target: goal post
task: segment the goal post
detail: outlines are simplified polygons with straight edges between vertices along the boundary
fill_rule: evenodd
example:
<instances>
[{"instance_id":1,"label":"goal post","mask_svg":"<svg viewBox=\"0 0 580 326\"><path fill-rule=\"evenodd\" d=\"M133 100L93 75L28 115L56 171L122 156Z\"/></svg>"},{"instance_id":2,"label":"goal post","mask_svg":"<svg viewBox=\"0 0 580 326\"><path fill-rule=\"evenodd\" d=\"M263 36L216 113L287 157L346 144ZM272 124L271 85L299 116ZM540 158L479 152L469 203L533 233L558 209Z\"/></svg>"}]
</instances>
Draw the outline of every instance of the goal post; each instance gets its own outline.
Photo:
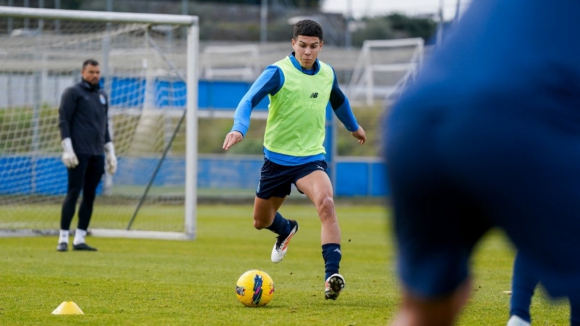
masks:
<instances>
[{"instance_id":1,"label":"goal post","mask_svg":"<svg viewBox=\"0 0 580 326\"><path fill-rule=\"evenodd\" d=\"M119 162L115 176L105 176L98 190L89 232L95 236L167 239L196 239L197 182L199 21L197 16L103 12L10 7L0 6L0 130L0 235L29 234L54 234L58 232L61 207L67 187L66 169L60 161L60 136L58 128L58 107L62 92L80 80L80 69L83 61L92 58L100 62L102 76L101 85L108 94L110 127ZM180 180L157 173L156 165L183 170ZM128 227L131 216L138 214L132 228ZM76 228L76 214L70 229ZM139 211L137 205L141 199L144 204Z\"/></svg>"}]
</instances>

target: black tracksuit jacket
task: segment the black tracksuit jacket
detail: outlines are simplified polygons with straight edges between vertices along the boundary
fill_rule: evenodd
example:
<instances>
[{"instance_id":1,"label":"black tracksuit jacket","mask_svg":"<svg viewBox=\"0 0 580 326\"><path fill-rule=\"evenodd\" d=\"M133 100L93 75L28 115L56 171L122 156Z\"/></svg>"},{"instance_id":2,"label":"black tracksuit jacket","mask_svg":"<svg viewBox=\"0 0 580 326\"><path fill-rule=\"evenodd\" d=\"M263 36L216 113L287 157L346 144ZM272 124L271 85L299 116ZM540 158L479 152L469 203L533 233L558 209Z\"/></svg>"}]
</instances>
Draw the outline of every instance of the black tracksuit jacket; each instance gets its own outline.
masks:
<instances>
[{"instance_id":1,"label":"black tracksuit jacket","mask_svg":"<svg viewBox=\"0 0 580 326\"><path fill-rule=\"evenodd\" d=\"M108 125L108 99L105 93L98 85L94 86L83 80L82 81L66 89L62 95L59 111L59 127L61 136L61 140L67 138L71 138L73 148L76 153L95 155L104 155L104 144L111 141Z\"/></svg>"}]
</instances>

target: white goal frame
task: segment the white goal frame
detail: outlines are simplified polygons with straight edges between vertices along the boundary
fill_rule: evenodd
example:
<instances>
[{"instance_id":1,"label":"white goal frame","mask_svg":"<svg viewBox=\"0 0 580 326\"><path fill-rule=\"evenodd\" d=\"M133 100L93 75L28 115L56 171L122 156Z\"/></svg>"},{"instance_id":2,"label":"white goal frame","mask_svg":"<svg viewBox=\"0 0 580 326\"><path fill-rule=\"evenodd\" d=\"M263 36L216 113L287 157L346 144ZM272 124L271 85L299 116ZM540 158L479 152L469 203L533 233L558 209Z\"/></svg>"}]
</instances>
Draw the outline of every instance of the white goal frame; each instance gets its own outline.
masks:
<instances>
[{"instance_id":1,"label":"white goal frame","mask_svg":"<svg viewBox=\"0 0 580 326\"><path fill-rule=\"evenodd\" d=\"M203 70L203 78L211 80L225 78L228 80L238 79L248 81L252 81L260 74L259 61L259 46L248 44L246 45L215 45L206 47L201 55L206 63ZM241 62L234 62L238 56Z\"/></svg>"},{"instance_id":2,"label":"white goal frame","mask_svg":"<svg viewBox=\"0 0 580 326\"><path fill-rule=\"evenodd\" d=\"M364 98L364 103L369 106L373 105L377 96L387 99L392 95L401 90L409 80L413 80L417 72L417 68L421 66L423 60L424 42L422 38L411 38L407 39L383 40L368 40L364 41L360 54L348 87L349 99L353 102L358 102L359 98ZM407 62L391 63L378 63L372 61L372 49L396 49L398 48L413 48L412 53ZM404 73L403 77L393 85L377 85L374 81L374 76L378 73ZM382 86L386 89L382 91L377 90L378 86Z\"/></svg>"},{"instance_id":3,"label":"white goal frame","mask_svg":"<svg viewBox=\"0 0 580 326\"><path fill-rule=\"evenodd\" d=\"M185 199L184 232L145 231L102 229L90 229L89 233L95 236L112 237L192 240L196 238L197 204L197 164L198 94L199 28L199 20L198 16L178 15L104 12L73 10L48 9L13 7L0 6L0 17L7 18L20 18L62 20L92 22L117 23L163 24L183 26L187 28L187 50L186 87L187 91L186 106L186 133L185 168L186 172L185 179ZM5 235L3 231L0 236L18 235L18 229Z\"/></svg>"}]
</instances>

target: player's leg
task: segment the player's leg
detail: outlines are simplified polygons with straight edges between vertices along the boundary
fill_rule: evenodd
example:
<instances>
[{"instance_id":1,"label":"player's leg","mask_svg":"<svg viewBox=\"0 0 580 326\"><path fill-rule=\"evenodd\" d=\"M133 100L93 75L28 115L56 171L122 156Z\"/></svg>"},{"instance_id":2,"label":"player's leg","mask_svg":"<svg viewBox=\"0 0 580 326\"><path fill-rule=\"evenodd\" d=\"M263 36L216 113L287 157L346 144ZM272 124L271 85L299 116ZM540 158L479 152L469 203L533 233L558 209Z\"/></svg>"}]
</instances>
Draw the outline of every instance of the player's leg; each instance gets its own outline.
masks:
<instances>
[{"instance_id":1,"label":"player's leg","mask_svg":"<svg viewBox=\"0 0 580 326\"><path fill-rule=\"evenodd\" d=\"M311 164L312 170L306 166L303 173L309 173L296 181L297 188L307 196L315 204L321 223L321 235L322 255L325 262L325 298L335 300L345 286L345 280L339 273L340 262L342 257L341 246L341 232L335 210L333 195L333 188L327 173L318 167L327 167L315 162Z\"/></svg>"},{"instance_id":2,"label":"player's leg","mask_svg":"<svg viewBox=\"0 0 580 326\"><path fill-rule=\"evenodd\" d=\"M326 172L317 170L312 172L296 181L296 187L308 197L313 203L316 206L317 212L322 224L321 235L321 244L335 243L340 244L341 240L341 233L335 210L335 207L333 197L333 188L329 178Z\"/></svg>"},{"instance_id":3,"label":"player's leg","mask_svg":"<svg viewBox=\"0 0 580 326\"><path fill-rule=\"evenodd\" d=\"M454 324L455 319L461 309L467 301L472 288L470 279L467 279L459 288L450 295L434 300L427 300L416 296L415 294L405 291L403 295L403 301L400 309L391 326L448 325Z\"/></svg>"},{"instance_id":4,"label":"player's leg","mask_svg":"<svg viewBox=\"0 0 580 326\"><path fill-rule=\"evenodd\" d=\"M571 310L570 325L573 326L580 326L580 302L575 299L570 299L570 312Z\"/></svg>"},{"instance_id":5,"label":"player's leg","mask_svg":"<svg viewBox=\"0 0 580 326\"><path fill-rule=\"evenodd\" d=\"M485 142L474 142L468 133L461 135L452 129L457 125L473 128L473 124L451 121L447 117L455 117L459 114L449 114L449 106L430 105L436 102L420 99L411 104L402 102L392 110L385 130L387 171L393 209L393 224L397 244L398 272L404 287L404 303L397 317L395 325L453 325L470 292L470 282L469 259L475 245L484 233L492 226L492 222L486 217L484 205L471 190L471 180L481 173L462 157L447 159L446 153L463 153L465 147L455 146L453 140L460 137L471 145L467 147L470 152L478 152ZM456 162L464 163L465 167L449 168ZM492 178L493 172L481 177ZM438 96L441 92L437 90L432 93Z\"/></svg>"},{"instance_id":6,"label":"player's leg","mask_svg":"<svg viewBox=\"0 0 580 326\"><path fill-rule=\"evenodd\" d=\"M266 228L277 234L284 233L284 225L288 220L282 217L278 210L286 198L275 197L271 197L268 199L264 199L256 196L254 201L253 222L253 226L258 230Z\"/></svg>"},{"instance_id":7,"label":"player's leg","mask_svg":"<svg viewBox=\"0 0 580 326\"><path fill-rule=\"evenodd\" d=\"M510 301L510 319L507 325L510 326L521 326L530 325L531 321L530 310L531 300L539 280L528 272L531 272L530 266L527 266L524 258L518 253L516 256L514 263L512 281L512 291Z\"/></svg>"},{"instance_id":8,"label":"player's leg","mask_svg":"<svg viewBox=\"0 0 580 326\"><path fill-rule=\"evenodd\" d=\"M59 251L67 251L68 249L70 225L76 210L76 204L84 183L84 175L87 169L88 163L88 157L78 153L77 156L79 163L75 168L67 168L68 182L66 195L62 205L60 223L60 232L57 249Z\"/></svg>"},{"instance_id":9,"label":"player's leg","mask_svg":"<svg viewBox=\"0 0 580 326\"><path fill-rule=\"evenodd\" d=\"M292 167L281 166L266 159L261 170L260 182L256 193L253 216L253 224L256 229L260 230L265 228L277 234L277 238L272 250L271 256L271 260L276 263L280 262L287 253L288 245L293 236L298 231L298 222L284 218L278 211L287 196L291 191L291 175Z\"/></svg>"},{"instance_id":10,"label":"player's leg","mask_svg":"<svg viewBox=\"0 0 580 326\"><path fill-rule=\"evenodd\" d=\"M272 249L271 258L272 262L277 263L283 259L287 252L290 241L298 229L298 222L284 218L278 211L285 198L275 197L266 200L256 196L254 206L254 227L259 230L265 228L277 234L276 241Z\"/></svg>"},{"instance_id":11,"label":"player's leg","mask_svg":"<svg viewBox=\"0 0 580 326\"><path fill-rule=\"evenodd\" d=\"M79 209L79 220L73 243L73 249L78 250L96 251L96 248L90 247L85 243L85 239L92 215L95 197L96 197L96 191L99 183L104 173L104 155L98 155L96 156L92 156L89 160L85 177L82 200Z\"/></svg>"}]
</instances>

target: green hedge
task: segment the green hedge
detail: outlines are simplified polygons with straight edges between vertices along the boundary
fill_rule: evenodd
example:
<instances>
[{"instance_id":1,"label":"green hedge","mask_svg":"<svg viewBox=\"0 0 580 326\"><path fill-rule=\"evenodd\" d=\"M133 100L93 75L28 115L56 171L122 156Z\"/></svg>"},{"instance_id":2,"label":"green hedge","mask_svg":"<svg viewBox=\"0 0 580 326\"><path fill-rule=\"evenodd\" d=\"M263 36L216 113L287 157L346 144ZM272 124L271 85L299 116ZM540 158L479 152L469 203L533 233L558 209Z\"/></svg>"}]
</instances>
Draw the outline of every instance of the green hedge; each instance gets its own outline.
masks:
<instances>
[{"instance_id":1,"label":"green hedge","mask_svg":"<svg viewBox=\"0 0 580 326\"><path fill-rule=\"evenodd\" d=\"M0 152L25 153L33 151L33 138L37 137L38 141L36 151L60 153L60 136L58 128L58 110L48 106L43 106L40 111L38 123L38 133L34 136L33 129L33 109L28 107L10 108L0 108ZM338 156L380 156L380 127L382 108L378 107L367 107L353 108L354 113L360 125L365 129L367 136L367 143L361 146L344 127L340 122L338 123L337 140ZM223 154L222 144L226 134L230 131L234 120L230 118L200 118L198 125L198 149L201 154ZM251 126L244 140L228 151L234 154L261 155L262 151L263 135L265 128L266 120L251 120ZM182 126L177 135L172 148L172 153L177 154L185 152L185 128ZM117 152L122 155L126 146L116 141ZM113 119L113 126L126 117L117 114ZM173 122L175 126L179 119L175 118ZM163 148L159 147L155 150L161 152ZM130 133L130 129L124 131ZM136 126L137 122L131 124Z\"/></svg>"}]
</instances>

